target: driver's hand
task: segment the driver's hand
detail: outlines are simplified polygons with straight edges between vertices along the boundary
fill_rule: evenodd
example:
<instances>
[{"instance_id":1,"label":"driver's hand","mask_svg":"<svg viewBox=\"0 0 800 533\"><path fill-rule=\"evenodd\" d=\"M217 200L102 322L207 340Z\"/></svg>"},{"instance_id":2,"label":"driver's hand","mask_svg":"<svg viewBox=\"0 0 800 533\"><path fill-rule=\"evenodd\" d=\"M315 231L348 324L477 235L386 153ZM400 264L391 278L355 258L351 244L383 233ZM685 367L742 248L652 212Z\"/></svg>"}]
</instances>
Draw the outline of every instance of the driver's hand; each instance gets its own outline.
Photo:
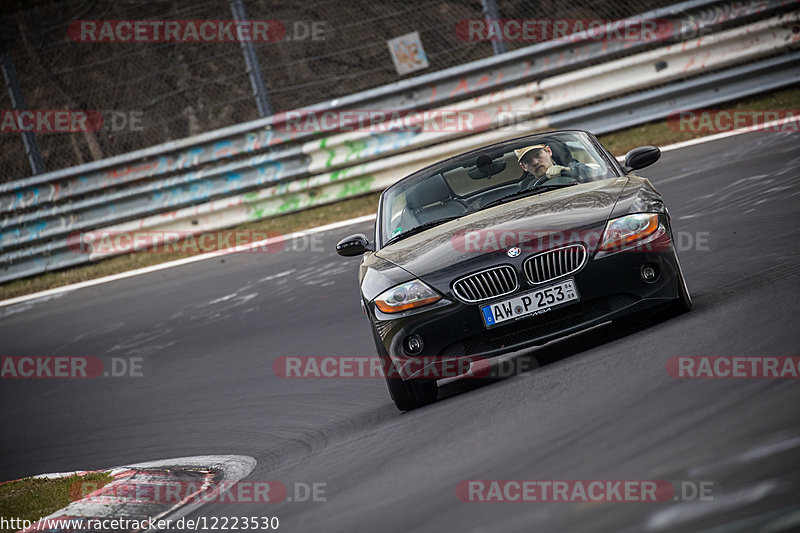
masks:
<instances>
[{"instance_id":1,"label":"driver's hand","mask_svg":"<svg viewBox=\"0 0 800 533\"><path fill-rule=\"evenodd\" d=\"M571 170L567 167L558 165L553 165L549 168L548 168L545 174L548 179L550 179L561 176L561 172L564 170Z\"/></svg>"}]
</instances>

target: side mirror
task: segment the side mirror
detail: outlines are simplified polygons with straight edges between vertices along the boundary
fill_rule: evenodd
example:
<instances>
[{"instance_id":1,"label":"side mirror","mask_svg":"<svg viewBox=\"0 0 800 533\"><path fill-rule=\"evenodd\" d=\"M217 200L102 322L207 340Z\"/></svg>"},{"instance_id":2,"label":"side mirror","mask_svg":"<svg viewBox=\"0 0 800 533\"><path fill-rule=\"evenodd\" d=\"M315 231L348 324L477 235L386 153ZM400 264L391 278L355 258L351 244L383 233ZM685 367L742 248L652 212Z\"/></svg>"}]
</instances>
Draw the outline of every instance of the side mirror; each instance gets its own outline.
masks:
<instances>
[{"instance_id":1,"label":"side mirror","mask_svg":"<svg viewBox=\"0 0 800 533\"><path fill-rule=\"evenodd\" d=\"M624 164L628 172L646 167L656 162L660 157L661 153L659 148L652 146L643 146L632 149L627 153Z\"/></svg>"},{"instance_id":2,"label":"side mirror","mask_svg":"<svg viewBox=\"0 0 800 533\"><path fill-rule=\"evenodd\" d=\"M364 234L355 234L342 239L336 246L336 251L340 256L349 257L361 255L368 251L372 251L373 248Z\"/></svg>"}]
</instances>

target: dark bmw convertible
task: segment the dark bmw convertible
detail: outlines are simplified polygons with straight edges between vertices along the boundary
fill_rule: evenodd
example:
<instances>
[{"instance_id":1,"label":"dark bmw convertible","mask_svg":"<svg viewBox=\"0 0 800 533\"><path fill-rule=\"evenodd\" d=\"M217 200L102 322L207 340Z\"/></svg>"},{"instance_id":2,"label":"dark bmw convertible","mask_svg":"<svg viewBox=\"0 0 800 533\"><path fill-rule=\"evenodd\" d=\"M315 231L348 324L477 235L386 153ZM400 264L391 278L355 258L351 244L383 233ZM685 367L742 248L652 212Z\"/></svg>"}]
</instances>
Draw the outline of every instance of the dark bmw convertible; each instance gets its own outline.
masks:
<instances>
[{"instance_id":1,"label":"dark bmw convertible","mask_svg":"<svg viewBox=\"0 0 800 533\"><path fill-rule=\"evenodd\" d=\"M633 173L657 161L661 152L655 147L640 147L629 152L623 166L588 132L562 131L533 135L484 147L440 162L405 177L384 191L380 199L373 241L360 234L348 237L336 246L342 256L363 255L359 275L362 303L370 320L377 351L382 360L390 395L400 410L413 409L437 399L437 379L464 372L470 363L538 344L609 321L621 321L633 315L666 316L690 310L691 302L674 246L669 213L659 193L648 180Z\"/></svg>"}]
</instances>

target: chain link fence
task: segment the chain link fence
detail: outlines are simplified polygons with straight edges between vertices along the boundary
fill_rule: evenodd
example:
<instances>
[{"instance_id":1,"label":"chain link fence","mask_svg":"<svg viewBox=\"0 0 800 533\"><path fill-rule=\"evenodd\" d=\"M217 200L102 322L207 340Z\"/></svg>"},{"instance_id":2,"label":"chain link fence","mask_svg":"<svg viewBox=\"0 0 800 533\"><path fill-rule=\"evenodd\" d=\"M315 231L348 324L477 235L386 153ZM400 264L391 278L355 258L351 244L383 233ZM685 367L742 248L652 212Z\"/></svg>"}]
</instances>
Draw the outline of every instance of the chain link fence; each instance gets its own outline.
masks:
<instances>
[{"instance_id":1,"label":"chain link fence","mask_svg":"<svg viewBox=\"0 0 800 533\"><path fill-rule=\"evenodd\" d=\"M113 156L152 145L259 118L240 42L91 42L75 39L69 28L77 21L232 20L230 0L178 0L172 1L102 0L18 0L16 4L5 3L0 14L0 45L5 48L16 69L19 87L29 110L85 110L102 114L104 125L95 131L57 132L42 131L35 133L45 168L50 171ZM391 83L409 76L433 72L493 55L492 42L471 42L459 37L456 29L460 20L484 18L482 1L404 1L362 2L335 0L242 0L249 20L280 21L286 33L279 41L253 43L273 112L285 111ZM496 0L499 19L620 19L673 3L661 0ZM414 31L418 33L430 66L406 76L398 76L386 41ZM0 182L22 179L32 174L20 133L0 131ZM0 111L14 109L7 86L0 93ZM532 43L528 42L507 42L509 51Z\"/></svg>"}]
</instances>

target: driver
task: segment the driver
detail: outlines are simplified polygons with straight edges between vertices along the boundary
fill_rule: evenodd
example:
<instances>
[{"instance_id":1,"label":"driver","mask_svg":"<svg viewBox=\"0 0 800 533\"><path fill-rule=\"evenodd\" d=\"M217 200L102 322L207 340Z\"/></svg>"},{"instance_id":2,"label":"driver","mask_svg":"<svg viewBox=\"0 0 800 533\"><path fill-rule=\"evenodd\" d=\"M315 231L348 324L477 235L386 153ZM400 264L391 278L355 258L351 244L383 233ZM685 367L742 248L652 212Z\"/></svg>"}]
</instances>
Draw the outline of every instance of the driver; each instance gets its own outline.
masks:
<instances>
[{"instance_id":1,"label":"driver","mask_svg":"<svg viewBox=\"0 0 800 533\"><path fill-rule=\"evenodd\" d=\"M590 168L574 159L565 166L554 164L552 149L546 144L538 144L515 150L515 154L522 169L527 173L533 175L536 179L534 181L533 186L539 185L550 179L562 176L576 178L579 182L588 181L591 176L591 170Z\"/></svg>"}]
</instances>

